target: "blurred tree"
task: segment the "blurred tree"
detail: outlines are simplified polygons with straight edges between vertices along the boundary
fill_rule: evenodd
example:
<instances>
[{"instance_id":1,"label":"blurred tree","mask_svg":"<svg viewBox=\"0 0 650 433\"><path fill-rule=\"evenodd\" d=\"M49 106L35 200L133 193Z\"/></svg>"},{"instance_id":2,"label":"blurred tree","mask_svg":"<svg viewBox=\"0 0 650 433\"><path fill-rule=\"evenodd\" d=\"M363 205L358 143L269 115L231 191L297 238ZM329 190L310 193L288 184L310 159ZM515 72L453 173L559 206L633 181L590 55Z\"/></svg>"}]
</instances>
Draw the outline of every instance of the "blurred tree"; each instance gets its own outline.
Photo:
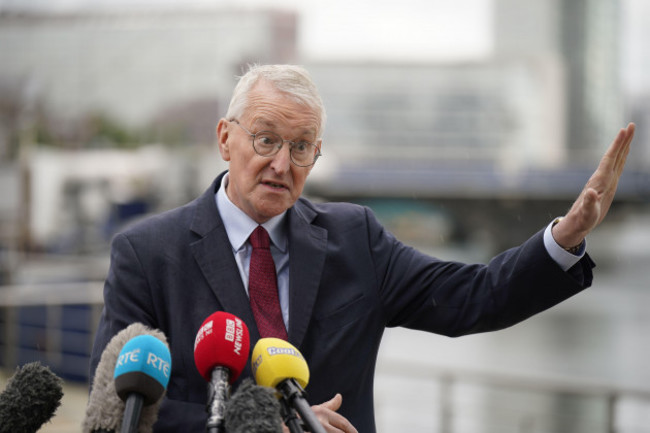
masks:
<instances>
[{"instance_id":1,"label":"blurred tree","mask_svg":"<svg viewBox=\"0 0 650 433\"><path fill-rule=\"evenodd\" d=\"M20 131L19 125L22 112L22 104L20 80L5 80L0 81L0 161L14 160L17 157Z\"/></svg>"}]
</instances>

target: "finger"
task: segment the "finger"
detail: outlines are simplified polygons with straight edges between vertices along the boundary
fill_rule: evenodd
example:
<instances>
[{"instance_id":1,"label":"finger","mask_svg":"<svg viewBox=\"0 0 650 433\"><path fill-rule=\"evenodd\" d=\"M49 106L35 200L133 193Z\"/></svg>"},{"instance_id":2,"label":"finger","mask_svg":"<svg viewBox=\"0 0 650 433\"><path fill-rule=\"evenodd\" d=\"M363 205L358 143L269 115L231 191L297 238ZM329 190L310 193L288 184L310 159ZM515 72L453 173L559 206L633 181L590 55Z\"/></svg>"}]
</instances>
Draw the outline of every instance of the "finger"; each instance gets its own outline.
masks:
<instances>
[{"instance_id":1,"label":"finger","mask_svg":"<svg viewBox=\"0 0 650 433\"><path fill-rule=\"evenodd\" d=\"M342 415L336 412L342 406L342 395L338 392L332 399L315 407L319 420L328 432L340 431L346 433L358 433L355 427Z\"/></svg>"},{"instance_id":2,"label":"finger","mask_svg":"<svg viewBox=\"0 0 650 433\"><path fill-rule=\"evenodd\" d=\"M336 411L341 407L342 403L342 395L338 392L333 398L328 401L321 404L320 406L321 406L333 411Z\"/></svg>"},{"instance_id":3,"label":"finger","mask_svg":"<svg viewBox=\"0 0 650 433\"><path fill-rule=\"evenodd\" d=\"M621 156L626 152L624 151L626 140L627 134L627 130L622 128L619 131L612 143L605 153L601 161L601 168L608 172L611 170L615 170L620 164Z\"/></svg>"},{"instance_id":4,"label":"finger","mask_svg":"<svg viewBox=\"0 0 650 433\"><path fill-rule=\"evenodd\" d=\"M622 128L618 133L616 137L606 152L603 156L595 173L589 184L600 190L604 190L616 187L616 184L623 171L630 148L630 144L634 135L635 125L631 122L626 128Z\"/></svg>"},{"instance_id":5,"label":"finger","mask_svg":"<svg viewBox=\"0 0 650 433\"><path fill-rule=\"evenodd\" d=\"M601 211L604 206L608 207L608 204L602 204L601 201L602 198L596 190L589 188L584 194L582 211L583 223L587 229L591 230L601 221L604 215L601 215Z\"/></svg>"},{"instance_id":6,"label":"finger","mask_svg":"<svg viewBox=\"0 0 650 433\"><path fill-rule=\"evenodd\" d=\"M334 412L330 412L326 419L322 419L320 420L322 424L328 432L358 433L355 427L345 417L338 413Z\"/></svg>"},{"instance_id":7,"label":"finger","mask_svg":"<svg viewBox=\"0 0 650 433\"><path fill-rule=\"evenodd\" d=\"M598 193L595 189L591 188L588 188L585 192L583 198L583 209L587 211L589 211L593 209L598 199Z\"/></svg>"},{"instance_id":8,"label":"finger","mask_svg":"<svg viewBox=\"0 0 650 433\"><path fill-rule=\"evenodd\" d=\"M614 163L614 169L617 173L621 173L625 164L630 149L630 145L633 138L634 137L635 127L634 123L629 123L626 128L622 129L620 131L611 147L612 153L611 153Z\"/></svg>"},{"instance_id":9,"label":"finger","mask_svg":"<svg viewBox=\"0 0 650 433\"><path fill-rule=\"evenodd\" d=\"M625 163L630 151L631 145L635 132L635 124L630 122L625 130L625 137L622 145L622 149L616 162L615 168L618 173L622 173Z\"/></svg>"},{"instance_id":10,"label":"finger","mask_svg":"<svg viewBox=\"0 0 650 433\"><path fill-rule=\"evenodd\" d=\"M336 414L339 416L330 419L330 425L336 428L345 433L358 433L357 429L343 416Z\"/></svg>"}]
</instances>

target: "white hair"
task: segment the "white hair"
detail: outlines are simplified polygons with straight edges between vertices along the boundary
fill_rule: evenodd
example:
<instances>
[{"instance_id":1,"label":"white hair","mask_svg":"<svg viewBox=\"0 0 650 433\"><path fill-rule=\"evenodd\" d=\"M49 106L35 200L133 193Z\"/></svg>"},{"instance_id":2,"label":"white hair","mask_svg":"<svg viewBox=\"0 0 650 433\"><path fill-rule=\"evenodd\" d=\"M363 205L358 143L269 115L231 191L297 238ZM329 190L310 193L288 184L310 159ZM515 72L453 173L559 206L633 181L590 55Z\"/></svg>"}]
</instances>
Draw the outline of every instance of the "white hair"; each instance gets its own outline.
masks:
<instances>
[{"instance_id":1,"label":"white hair","mask_svg":"<svg viewBox=\"0 0 650 433\"><path fill-rule=\"evenodd\" d=\"M293 98L299 103L316 111L320 119L319 130L319 137L324 129L326 118L325 108L317 88L307 70L303 66L289 65L260 65L254 64L249 66L249 70L240 78L234 90L226 115L226 119L234 119L243 116L248 108L248 94L261 79L270 83L278 90Z\"/></svg>"}]
</instances>

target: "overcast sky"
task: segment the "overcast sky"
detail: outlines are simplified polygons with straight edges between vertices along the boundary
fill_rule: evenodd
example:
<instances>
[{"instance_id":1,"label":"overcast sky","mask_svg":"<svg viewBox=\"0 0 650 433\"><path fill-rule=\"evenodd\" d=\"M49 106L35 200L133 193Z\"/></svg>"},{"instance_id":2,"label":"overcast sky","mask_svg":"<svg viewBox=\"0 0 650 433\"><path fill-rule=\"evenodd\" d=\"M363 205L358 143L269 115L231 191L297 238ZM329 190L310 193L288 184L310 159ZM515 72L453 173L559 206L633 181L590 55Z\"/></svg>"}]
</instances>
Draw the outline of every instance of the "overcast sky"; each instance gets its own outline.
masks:
<instances>
[{"instance_id":1,"label":"overcast sky","mask_svg":"<svg viewBox=\"0 0 650 433\"><path fill-rule=\"evenodd\" d=\"M122 7L141 8L230 6L240 8L251 8L263 6L296 10L300 13L299 46L302 53L317 58L357 59L361 52L365 58L377 59L408 60L418 59L453 60L471 58L485 55L490 49L490 12L491 0L314 0L56 0L0 0L0 8L25 8L64 11L93 8L97 9Z\"/></svg>"},{"instance_id":2,"label":"overcast sky","mask_svg":"<svg viewBox=\"0 0 650 433\"><path fill-rule=\"evenodd\" d=\"M0 0L0 10L10 8L36 8L62 11L83 9L120 8L206 7L229 6L240 8L271 7L297 10L300 15L298 42L300 50L306 60L321 59L423 60L450 61L482 58L490 54L492 43L492 0L241 0ZM620 0L623 13L623 66L624 86L629 90L650 92L650 50L646 47L650 38L650 0Z\"/></svg>"}]
</instances>

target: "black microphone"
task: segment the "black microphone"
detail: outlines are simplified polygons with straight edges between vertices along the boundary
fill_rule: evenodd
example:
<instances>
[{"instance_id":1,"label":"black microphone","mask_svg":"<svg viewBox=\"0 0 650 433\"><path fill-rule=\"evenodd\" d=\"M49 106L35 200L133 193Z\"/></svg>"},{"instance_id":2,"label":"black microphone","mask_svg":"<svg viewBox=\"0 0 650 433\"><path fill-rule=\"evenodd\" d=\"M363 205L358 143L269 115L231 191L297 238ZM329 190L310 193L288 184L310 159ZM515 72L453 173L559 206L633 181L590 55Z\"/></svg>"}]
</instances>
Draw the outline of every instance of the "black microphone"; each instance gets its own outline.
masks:
<instances>
[{"instance_id":1,"label":"black microphone","mask_svg":"<svg viewBox=\"0 0 650 433\"><path fill-rule=\"evenodd\" d=\"M0 433L34 433L45 423L50 420L61 403L61 399L63 395L62 386L62 380L47 367L43 366L38 362L33 362L18 368L13 376L8 380L6 388L0 395Z\"/></svg>"},{"instance_id":2,"label":"black microphone","mask_svg":"<svg viewBox=\"0 0 650 433\"><path fill-rule=\"evenodd\" d=\"M225 428L228 433L282 433L282 420L280 414L280 405L271 388L256 385L252 379L248 378L243 380L237 390L232 396L226 405L225 412Z\"/></svg>"},{"instance_id":3,"label":"black microphone","mask_svg":"<svg viewBox=\"0 0 650 433\"><path fill-rule=\"evenodd\" d=\"M140 323L133 323L113 336L103 351L95 372L91 391L82 425L82 433L110 433L119 432L125 418L129 419L133 419L134 412L137 408L131 405L130 412L125 417L126 403L118 396L114 375L120 353L127 343L136 337L145 335L152 336L165 343L167 342L165 335L159 330L154 330ZM141 433L153 431L153 426L158 418L158 412L162 399L162 394L158 400L147 406L141 407L139 414L139 429Z\"/></svg>"}]
</instances>

